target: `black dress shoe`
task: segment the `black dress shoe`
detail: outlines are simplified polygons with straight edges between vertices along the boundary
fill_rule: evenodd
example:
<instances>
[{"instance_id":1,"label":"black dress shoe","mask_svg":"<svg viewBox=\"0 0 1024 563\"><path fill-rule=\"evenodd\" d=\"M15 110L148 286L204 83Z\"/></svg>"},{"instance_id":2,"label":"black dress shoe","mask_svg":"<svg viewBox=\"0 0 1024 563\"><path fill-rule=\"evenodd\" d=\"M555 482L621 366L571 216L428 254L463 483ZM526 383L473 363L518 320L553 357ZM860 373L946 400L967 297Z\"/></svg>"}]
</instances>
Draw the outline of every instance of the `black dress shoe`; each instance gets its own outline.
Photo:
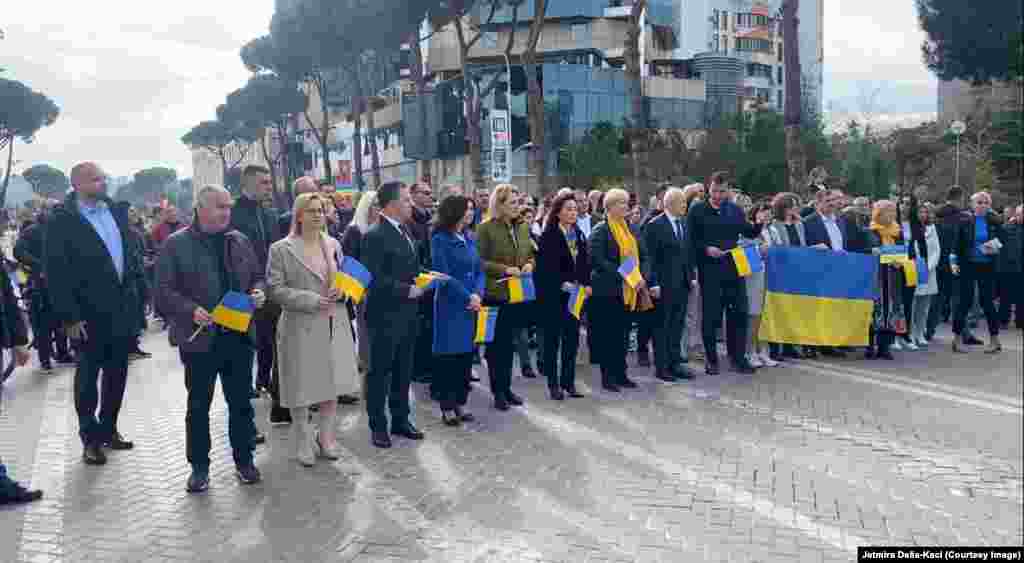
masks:
<instances>
[{"instance_id":1,"label":"black dress shoe","mask_svg":"<svg viewBox=\"0 0 1024 563\"><path fill-rule=\"evenodd\" d=\"M552 400L561 401L565 399L565 396L562 389L556 387L552 387L548 389Z\"/></svg>"},{"instance_id":2,"label":"black dress shoe","mask_svg":"<svg viewBox=\"0 0 1024 563\"><path fill-rule=\"evenodd\" d=\"M829 347L825 347L821 349L821 353L823 356L835 358L845 358L846 354L841 349Z\"/></svg>"},{"instance_id":3,"label":"black dress shoe","mask_svg":"<svg viewBox=\"0 0 1024 563\"><path fill-rule=\"evenodd\" d=\"M112 450L121 451L129 450L133 449L134 445L131 441L125 440L123 436L119 433L115 432L112 438L108 441L104 443L104 446Z\"/></svg>"},{"instance_id":4,"label":"black dress shoe","mask_svg":"<svg viewBox=\"0 0 1024 563\"><path fill-rule=\"evenodd\" d=\"M876 357L879 359L890 360L894 360L895 358L891 352L887 351L883 352L879 352Z\"/></svg>"},{"instance_id":5,"label":"black dress shoe","mask_svg":"<svg viewBox=\"0 0 1024 563\"><path fill-rule=\"evenodd\" d=\"M254 465L250 464L248 465L236 466L236 477L241 483L249 485L259 483L262 479L261 473L259 471Z\"/></svg>"},{"instance_id":6,"label":"black dress shoe","mask_svg":"<svg viewBox=\"0 0 1024 563\"><path fill-rule=\"evenodd\" d=\"M353 395L344 394L339 396L336 403L343 405L351 405L359 403L359 398Z\"/></svg>"},{"instance_id":7,"label":"black dress shoe","mask_svg":"<svg viewBox=\"0 0 1024 563\"><path fill-rule=\"evenodd\" d=\"M632 389L638 387L638 385L627 377L622 377L618 384L619 387Z\"/></svg>"},{"instance_id":8,"label":"black dress shoe","mask_svg":"<svg viewBox=\"0 0 1024 563\"><path fill-rule=\"evenodd\" d=\"M459 417L462 422L471 422L475 421L475 416L468 412L463 412L458 406L455 411L456 415Z\"/></svg>"},{"instance_id":9,"label":"black dress shoe","mask_svg":"<svg viewBox=\"0 0 1024 563\"><path fill-rule=\"evenodd\" d=\"M107 458L101 447L97 445L85 445L83 452L83 460L86 465L103 465L107 463Z\"/></svg>"},{"instance_id":10,"label":"black dress shoe","mask_svg":"<svg viewBox=\"0 0 1024 563\"><path fill-rule=\"evenodd\" d=\"M586 396L581 393L574 387L565 387L564 390L566 395L571 398L582 398Z\"/></svg>"},{"instance_id":11,"label":"black dress shoe","mask_svg":"<svg viewBox=\"0 0 1024 563\"><path fill-rule=\"evenodd\" d=\"M667 382L675 382L676 380L673 374L666 370L659 369L655 374L655 377L660 380Z\"/></svg>"},{"instance_id":12,"label":"black dress shoe","mask_svg":"<svg viewBox=\"0 0 1024 563\"><path fill-rule=\"evenodd\" d=\"M973 345L975 346L984 344L982 340L978 339L975 335L969 335L963 338L964 344L969 345Z\"/></svg>"},{"instance_id":13,"label":"black dress shoe","mask_svg":"<svg viewBox=\"0 0 1024 563\"><path fill-rule=\"evenodd\" d=\"M411 423L407 422L403 424L396 426L391 429L391 434L401 436L413 440L421 440L424 438L424 434L413 426Z\"/></svg>"},{"instance_id":14,"label":"black dress shoe","mask_svg":"<svg viewBox=\"0 0 1024 563\"><path fill-rule=\"evenodd\" d=\"M462 420L460 416L451 411L442 411L442 420L445 425L453 427L461 425Z\"/></svg>"},{"instance_id":15,"label":"black dress shoe","mask_svg":"<svg viewBox=\"0 0 1024 563\"><path fill-rule=\"evenodd\" d=\"M865 360L872 360L876 358L877 354L874 348L870 347L866 349L864 357Z\"/></svg>"},{"instance_id":16,"label":"black dress shoe","mask_svg":"<svg viewBox=\"0 0 1024 563\"><path fill-rule=\"evenodd\" d=\"M39 500L44 496L41 490L30 490L13 481L8 480L6 484L0 484L0 505L13 504L22 504Z\"/></svg>"},{"instance_id":17,"label":"black dress shoe","mask_svg":"<svg viewBox=\"0 0 1024 563\"><path fill-rule=\"evenodd\" d=\"M705 373L710 376L715 376L720 374L720 370L718 364L708 363L705 366Z\"/></svg>"},{"instance_id":18,"label":"black dress shoe","mask_svg":"<svg viewBox=\"0 0 1024 563\"><path fill-rule=\"evenodd\" d=\"M278 406L276 407L272 407L269 414L269 423L273 426L288 425L292 423L291 415L288 409Z\"/></svg>"},{"instance_id":19,"label":"black dress shoe","mask_svg":"<svg viewBox=\"0 0 1024 563\"><path fill-rule=\"evenodd\" d=\"M187 482L186 489L187 492L193 494L205 492L209 489L209 477L208 472L204 472L193 470Z\"/></svg>"},{"instance_id":20,"label":"black dress shoe","mask_svg":"<svg viewBox=\"0 0 1024 563\"><path fill-rule=\"evenodd\" d=\"M538 377L536 371L531 367L527 366L521 370L521 373L524 378L534 379Z\"/></svg>"},{"instance_id":21,"label":"black dress shoe","mask_svg":"<svg viewBox=\"0 0 1024 563\"><path fill-rule=\"evenodd\" d=\"M672 374L676 380L686 380L693 379L696 377L693 373L689 368L679 365L673 370Z\"/></svg>"},{"instance_id":22,"label":"black dress shoe","mask_svg":"<svg viewBox=\"0 0 1024 563\"><path fill-rule=\"evenodd\" d=\"M602 384L602 388L606 391L617 393L621 392L621 391L618 385L610 383Z\"/></svg>"},{"instance_id":23,"label":"black dress shoe","mask_svg":"<svg viewBox=\"0 0 1024 563\"><path fill-rule=\"evenodd\" d=\"M66 356L61 356L56 359L56 363L60 365L69 365L75 363L75 359L69 355L64 355Z\"/></svg>"},{"instance_id":24,"label":"black dress shoe","mask_svg":"<svg viewBox=\"0 0 1024 563\"><path fill-rule=\"evenodd\" d=\"M376 447L385 449L392 447L392 443L389 435L385 432L371 432L371 443Z\"/></svg>"},{"instance_id":25,"label":"black dress shoe","mask_svg":"<svg viewBox=\"0 0 1024 563\"><path fill-rule=\"evenodd\" d=\"M494 403L494 408L500 411L507 411L510 409L510 405L508 401L503 397L499 398L495 398Z\"/></svg>"},{"instance_id":26,"label":"black dress shoe","mask_svg":"<svg viewBox=\"0 0 1024 563\"><path fill-rule=\"evenodd\" d=\"M266 435L257 429L254 436L253 441L254 445L263 445L266 441Z\"/></svg>"},{"instance_id":27,"label":"black dress shoe","mask_svg":"<svg viewBox=\"0 0 1024 563\"><path fill-rule=\"evenodd\" d=\"M524 404L523 399L511 391L506 394L506 399L509 404L515 406L520 406Z\"/></svg>"}]
</instances>

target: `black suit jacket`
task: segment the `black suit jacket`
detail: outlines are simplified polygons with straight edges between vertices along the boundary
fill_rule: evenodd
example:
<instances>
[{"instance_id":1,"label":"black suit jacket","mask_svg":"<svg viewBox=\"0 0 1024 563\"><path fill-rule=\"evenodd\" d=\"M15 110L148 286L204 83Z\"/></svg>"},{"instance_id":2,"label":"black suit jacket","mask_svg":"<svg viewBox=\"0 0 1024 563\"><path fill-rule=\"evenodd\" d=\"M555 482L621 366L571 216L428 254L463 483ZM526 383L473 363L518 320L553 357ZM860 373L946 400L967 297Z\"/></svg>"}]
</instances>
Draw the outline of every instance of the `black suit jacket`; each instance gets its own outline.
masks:
<instances>
[{"instance_id":1,"label":"black suit jacket","mask_svg":"<svg viewBox=\"0 0 1024 563\"><path fill-rule=\"evenodd\" d=\"M620 251L607 222L603 222L594 228L588 241L591 266L591 284L593 295L601 297L622 296L623 278L618 272L621 258ZM644 280L650 280L651 274L649 256L642 237L635 230L631 228L637 243L639 258L639 267Z\"/></svg>"},{"instance_id":2,"label":"black suit jacket","mask_svg":"<svg viewBox=\"0 0 1024 563\"><path fill-rule=\"evenodd\" d=\"M420 271L419 257L410 245L409 240L398 229L382 216L380 222L365 233L362 243L362 262L373 277L367 299L367 318L369 323L393 323L395 314L406 314L410 317L415 317L418 302L409 298L410 289Z\"/></svg>"},{"instance_id":3,"label":"black suit jacket","mask_svg":"<svg viewBox=\"0 0 1024 563\"><path fill-rule=\"evenodd\" d=\"M141 249L135 247L139 240L131 230L124 208L106 200L120 233L123 247L124 266L123 275L119 277L113 261L103 241L92 226L79 212L77 194L71 193L63 204L55 209L46 229L45 266L48 277L51 302L58 320L68 324L86 321L90 341L124 338L134 338L138 327L129 320L137 317L141 299L140 288L145 281Z\"/></svg>"},{"instance_id":4,"label":"black suit jacket","mask_svg":"<svg viewBox=\"0 0 1024 563\"><path fill-rule=\"evenodd\" d=\"M566 282L587 286L591 284L591 264L586 239L581 229L573 224L577 239L577 256L575 260L572 258L567 240L557 224L550 224L544 231L539 239L535 277L538 302L546 308L550 306L560 308L565 294L561 289L561 285Z\"/></svg>"},{"instance_id":5,"label":"black suit jacket","mask_svg":"<svg viewBox=\"0 0 1024 563\"><path fill-rule=\"evenodd\" d=\"M844 248L840 249L836 249L832 248L831 240L829 236L822 217L819 213L816 212L804 219L807 246L813 246L819 244L824 244L833 250L849 250L849 246L851 241L850 230L846 222L845 218L837 214L836 221L843 238Z\"/></svg>"},{"instance_id":6,"label":"black suit jacket","mask_svg":"<svg viewBox=\"0 0 1024 563\"><path fill-rule=\"evenodd\" d=\"M692 264L689 250L688 233L685 228L685 218L678 219L682 237L678 239L667 214L662 214L647 225L645 229L644 238L650 258L652 279L648 283L650 287L661 287L661 300L686 299L692 277Z\"/></svg>"}]
</instances>

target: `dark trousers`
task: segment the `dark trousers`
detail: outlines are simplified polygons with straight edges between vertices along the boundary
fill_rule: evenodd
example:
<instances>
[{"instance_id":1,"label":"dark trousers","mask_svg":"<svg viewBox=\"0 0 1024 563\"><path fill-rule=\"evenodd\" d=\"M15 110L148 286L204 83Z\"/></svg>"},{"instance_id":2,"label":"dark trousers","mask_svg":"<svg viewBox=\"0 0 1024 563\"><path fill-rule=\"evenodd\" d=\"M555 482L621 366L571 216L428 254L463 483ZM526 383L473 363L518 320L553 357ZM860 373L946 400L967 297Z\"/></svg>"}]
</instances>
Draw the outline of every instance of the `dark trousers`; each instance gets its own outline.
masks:
<instances>
[{"instance_id":1,"label":"dark trousers","mask_svg":"<svg viewBox=\"0 0 1024 563\"><path fill-rule=\"evenodd\" d=\"M559 298L557 311L552 308L544 313L544 317L547 321L542 331L543 339L542 349L544 372L547 378L549 388L575 389L575 375L576 359L579 343L580 322L567 311L568 301L568 296L564 295ZM559 368L559 357L561 362Z\"/></svg>"},{"instance_id":2,"label":"dark trousers","mask_svg":"<svg viewBox=\"0 0 1024 563\"><path fill-rule=\"evenodd\" d=\"M1015 323L1018 328L1024 327L1024 273L1020 272L1003 272L999 274L999 297L1000 305L998 318L1003 323L1009 323L1011 319L1011 305L1014 306Z\"/></svg>"},{"instance_id":3,"label":"dark trousers","mask_svg":"<svg viewBox=\"0 0 1024 563\"><path fill-rule=\"evenodd\" d=\"M964 262L961 266L959 278L959 301L957 306L953 329L954 334L961 335L965 331L967 316L974 302L975 296L975 284L978 288L978 299L985 315L990 335L998 335L1000 325L994 303L995 295L996 275L993 263Z\"/></svg>"},{"instance_id":4,"label":"dark trousers","mask_svg":"<svg viewBox=\"0 0 1024 563\"><path fill-rule=\"evenodd\" d=\"M597 351L602 375L602 384L619 384L627 379L626 357L627 353L627 339L631 326L631 313L626 312L622 296L606 297L593 296L588 301L591 318L591 326L594 332L594 348L591 352Z\"/></svg>"},{"instance_id":5,"label":"dark trousers","mask_svg":"<svg viewBox=\"0 0 1024 563\"><path fill-rule=\"evenodd\" d=\"M675 294L670 294L663 288L662 299L658 301L655 311L654 337L655 341L655 364L657 369L663 371L671 371L682 363L682 355L681 346L682 334L685 329L688 293L685 289Z\"/></svg>"},{"instance_id":6,"label":"dark trousers","mask_svg":"<svg viewBox=\"0 0 1024 563\"><path fill-rule=\"evenodd\" d=\"M266 388L270 393L274 407L279 407L279 372L276 355L276 333L280 312L271 308L270 310L257 312L253 320L256 340L257 385Z\"/></svg>"},{"instance_id":7,"label":"dark trousers","mask_svg":"<svg viewBox=\"0 0 1024 563\"><path fill-rule=\"evenodd\" d=\"M433 291L421 299L419 312L416 321L419 325L414 352L411 377L413 381L429 381L433 372L433 354L432 350L433 336Z\"/></svg>"},{"instance_id":8,"label":"dark trousers","mask_svg":"<svg viewBox=\"0 0 1024 563\"><path fill-rule=\"evenodd\" d=\"M65 330L50 308L48 295L44 292L34 290L31 299L32 314L31 318L35 344L41 364L45 366L50 364L54 354L55 345L57 358L64 358L68 356L69 345Z\"/></svg>"},{"instance_id":9,"label":"dark trousers","mask_svg":"<svg viewBox=\"0 0 1024 563\"><path fill-rule=\"evenodd\" d=\"M891 345L895 339L895 334L889 331L877 331L872 328L869 331L869 347L875 349L878 354L884 354L889 352Z\"/></svg>"},{"instance_id":10,"label":"dark trousers","mask_svg":"<svg viewBox=\"0 0 1024 563\"><path fill-rule=\"evenodd\" d=\"M733 362L745 362L748 318L748 304L744 280L705 274L705 270L700 270L700 280L703 315L702 322L702 336L705 348L706 362L717 365L717 336L724 314L727 318L726 339L728 354Z\"/></svg>"},{"instance_id":11,"label":"dark trousers","mask_svg":"<svg viewBox=\"0 0 1024 563\"><path fill-rule=\"evenodd\" d=\"M903 286L902 296L904 312L907 324L907 331L903 336L903 340L910 341L910 335L913 334L913 329L912 325L914 317L913 312L913 304L916 291L916 287L911 287Z\"/></svg>"},{"instance_id":12,"label":"dark trousers","mask_svg":"<svg viewBox=\"0 0 1024 563\"><path fill-rule=\"evenodd\" d=\"M410 378L418 327L415 306L406 305L401 311L381 313L367 310L370 348L370 364L366 382L366 405L370 430L374 432L389 432L387 412L390 411L392 428L408 423Z\"/></svg>"},{"instance_id":13,"label":"dark trousers","mask_svg":"<svg viewBox=\"0 0 1024 563\"><path fill-rule=\"evenodd\" d=\"M77 343L78 361L74 377L76 411L79 421L79 435L85 445L99 445L110 440L117 430L117 423L123 400L126 385L128 361L128 354L133 344L133 337L114 337L98 334L100 323L89 323L86 328L89 338L84 342ZM101 370L103 375L101 384L99 381Z\"/></svg>"},{"instance_id":14,"label":"dark trousers","mask_svg":"<svg viewBox=\"0 0 1024 563\"><path fill-rule=\"evenodd\" d=\"M499 312L496 320L493 341L487 344L485 350L485 357L487 361L491 391L495 398L505 398L511 391L511 373L514 361L514 354L516 343L522 332L528 319L528 303L509 304L505 302L488 302L488 306L499 306Z\"/></svg>"},{"instance_id":15,"label":"dark trousers","mask_svg":"<svg viewBox=\"0 0 1024 563\"><path fill-rule=\"evenodd\" d=\"M209 352L180 353L181 359L185 367L185 385L188 392L188 404L186 418L186 454L188 462L197 470L207 470L210 464L209 456L211 445L209 413L218 376L228 409L228 434L236 466L247 466L253 463L253 440L256 430L250 396L253 353L243 336L220 334L215 339Z\"/></svg>"},{"instance_id":16,"label":"dark trousers","mask_svg":"<svg viewBox=\"0 0 1024 563\"><path fill-rule=\"evenodd\" d=\"M453 354L434 355L433 364L436 369L431 383L431 388L438 398L442 411L451 411L467 403L472 369L473 353Z\"/></svg>"}]
</instances>

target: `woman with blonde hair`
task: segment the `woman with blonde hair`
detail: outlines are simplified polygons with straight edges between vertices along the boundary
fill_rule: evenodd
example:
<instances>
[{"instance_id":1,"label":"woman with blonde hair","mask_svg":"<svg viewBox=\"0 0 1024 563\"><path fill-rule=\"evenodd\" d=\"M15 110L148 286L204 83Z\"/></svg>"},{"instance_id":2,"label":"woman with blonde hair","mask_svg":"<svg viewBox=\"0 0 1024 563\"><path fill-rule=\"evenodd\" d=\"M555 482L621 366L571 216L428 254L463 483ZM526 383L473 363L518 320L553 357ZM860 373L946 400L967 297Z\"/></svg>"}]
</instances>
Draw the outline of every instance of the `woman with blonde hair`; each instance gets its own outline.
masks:
<instances>
[{"instance_id":1,"label":"woman with blonde hair","mask_svg":"<svg viewBox=\"0 0 1024 563\"><path fill-rule=\"evenodd\" d=\"M604 199L606 221L595 227L588 242L591 262L591 280L592 296L590 300L591 327L594 331L594 348L591 353L597 352L602 378L602 388L611 392L619 392L621 387L632 388L638 386L628 378L626 359L628 335L631 327L631 313L643 309L650 303L645 280L650 278L649 258L642 244L642 239L635 234L627 223L627 217L630 212L629 195L625 190L616 188L608 191ZM625 281L618 269L629 260L634 261L642 279L634 286Z\"/></svg>"},{"instance_id":2,"label":"woman with blonde hair","mask_svg":"<svg viewBox=\"0 0 1024 563\"><path fill-rule=\"evenodd\" d=\"M881 264L879 268L879 293L875 300L872 321L869 334L870 340L866 358L894 359L890 349L897 334L906 333L906 322L902 300L904 284L904 277L901 266L897 264ZM897 206L892 200L879 200L873 205L871 222L868 235L873 254L879 254L882 246L902 245L904 241L901 226L897 219Z\"/></svg>"},{"instance_id":3,"label":"woman with blonde hair","mask_svg":"<svg viewBox=\"0 0 1024 563\"><path fill-rule=\"evenodd\" d=\"M291 409L295 455L303 466L312 467L317 454L331 460L338 459L339 455L335 434L337 419L336 397L356 392L355 356L350 322L341 319L336 307L341 297L333 282L343 255L339 242L325 234L327 203L322 195L309 193L296 197L290 234L271 246L267 270L267 287L269 298L282 307L282 312L277 331L277 351L280 367L280 398L282 406ZM317 435L311 431L309 408L312 404L319 407L319 426Z\"/></svg>"},{"instance_id":4,"label":"woman with blonde hair","mask_svg":"<svg viewBox=\"0 0 1024 563\"><path fill-rule=\"evenodd\" d=\"M509 303L509 279L532 273L534 268L534 253L528 224L519 220L521 213L521 195L517 187L511 184L500 184L494 188L489 201L488 219L477 227L477 241L478 251L486 277L485 306L499 308L492 342L486 345L485 353L487 360L491 390L494 396L494 408L506 412L511 405L523 405L522 399L511 391L511 375L514 348L517 338L526 325L531 303Z\"/></svg>"}]
</instances>

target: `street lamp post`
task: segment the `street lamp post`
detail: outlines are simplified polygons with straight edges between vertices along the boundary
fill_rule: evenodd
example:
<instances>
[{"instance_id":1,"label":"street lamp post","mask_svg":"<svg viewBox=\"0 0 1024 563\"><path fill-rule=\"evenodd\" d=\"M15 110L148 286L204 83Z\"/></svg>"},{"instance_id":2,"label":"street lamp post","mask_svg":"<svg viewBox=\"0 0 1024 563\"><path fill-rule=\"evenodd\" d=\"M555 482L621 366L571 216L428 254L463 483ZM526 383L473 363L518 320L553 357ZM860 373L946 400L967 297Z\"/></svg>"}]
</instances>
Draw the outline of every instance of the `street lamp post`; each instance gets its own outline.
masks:
<instances>
[{"instance_id":1,"label":"street lamp post","mask_svg":"<svg viewBox=\"0 0 1024 563\"><path fill-rule=\"evenodd\" d=\"M532 149L534 145L532 142L528 142L511 151L510 156L522 150L527 149ZM529 163L527 160L526 175L526 180L527 184L523 187L528 194L529 192L529 176L530 178L529 169Z\"/></svg>"},{"instance_id":2,"label":"street lamp post","mask_svg":"<svg viewBox=\"0 0 1024 563\"><path fill-rule=\"evenodd\" d=\"M955 180L954 185L959 186L960 158L960 137L966 131L966 126L963 121L955 120L950 124L950 130L955 136L956 141L955 172Z\"/></svg>"}]
</instances>

